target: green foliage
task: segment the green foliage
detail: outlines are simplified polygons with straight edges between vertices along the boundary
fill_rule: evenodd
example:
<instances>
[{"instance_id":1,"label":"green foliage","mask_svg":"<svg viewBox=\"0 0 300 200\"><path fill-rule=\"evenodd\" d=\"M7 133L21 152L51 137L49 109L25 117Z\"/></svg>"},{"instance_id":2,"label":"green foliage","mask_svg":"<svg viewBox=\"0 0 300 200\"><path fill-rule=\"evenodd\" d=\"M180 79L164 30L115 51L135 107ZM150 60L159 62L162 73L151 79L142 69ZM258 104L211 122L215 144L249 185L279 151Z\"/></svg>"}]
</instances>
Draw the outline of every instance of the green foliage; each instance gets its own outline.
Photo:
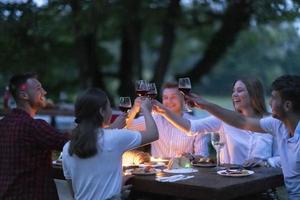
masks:
<instances>
[{"instance_id":1,"label":"green foliage","mask_svg":"<svg viewBox=\"0 0 300 200\"><path fill-rule=\"evenodd\" d=\"M75 41L74 24L77 19L81 25L79 34L88 34L96 29L96 50L99 68L103 75L100 79L104 80L110 93L115 97L119 81L118 73L120 61L120 52L122 29L132 14L125 8L135 1L126 0L98 1L80 0L80 14L75 18L69 1L52 0L46 5L38 7L31 1L23 3L8 3L0 2L0 60L1 64L0 87L4 88L10 76L16 72L34 71L38 72L42 81L53 98L57 98L59 91L65 90L71 94L78 92L80 72L78 63L75 54ZM275 77L285 73L300 73L297 66L300 61L298 54L300 49L299 34L293 25L299 14L299 1L271 0L255 0L251 3L253 12L250 28L240 34L235 44L213 70L193 87L194 90L209 94L218 94L229 95L232 81L238 76L243 75L259 76L263 81L268 86ZM192 1L181 1L181 13L179 19L175 21L176 27L176 39L168 71L165 75L165 80L173 79L174 75L192 68L196 61L202 58L208 43L216 31L220 28L223 15L230 1L219 0L209 1ZM141 37L143 73L150 80L153 73L153 66L159 56L158 54L162 39L162 25L170 0L145 0L140 2L137 12L137 20L141 21Z\"/></svg>"},{"instance_id":2,"label":"green foliage","mask_svg":"<svg viewBox=\"0 0 300 200\"><path fill-rule=\"evenodd\" d=\"M217 66L213 72L204 77L202 84L199 90L206 93L215 94L230 94L233 80L239 77L248 76L258 77L264 84L267 89L273 80L277 77L284 74L300 74L299 62L300 60L298 54L300 47L299 32L297 32L292 24L284 22L286 23L274 23L266 25L256 26L253 27L249 30L243 32L236 43L226 55L222 62ZM222 87L220 90L220 84Z\"/></svg>"}]
</instances>

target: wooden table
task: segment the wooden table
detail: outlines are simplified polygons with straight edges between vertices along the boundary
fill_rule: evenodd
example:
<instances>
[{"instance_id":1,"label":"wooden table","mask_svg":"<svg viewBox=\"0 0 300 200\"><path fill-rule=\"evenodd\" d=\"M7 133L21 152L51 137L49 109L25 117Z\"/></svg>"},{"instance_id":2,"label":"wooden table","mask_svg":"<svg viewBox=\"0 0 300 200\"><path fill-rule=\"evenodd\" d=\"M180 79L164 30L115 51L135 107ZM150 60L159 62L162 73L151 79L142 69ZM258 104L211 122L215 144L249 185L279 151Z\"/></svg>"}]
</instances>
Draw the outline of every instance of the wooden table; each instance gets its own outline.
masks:
<instances>
[{"instance_id":1,"label":"wooden table","mask_svg":"<svg viewBox=\"0 0 300 200\"><path fill-rule=\"evenodd\" d=\"M133 189L133 193L138 193L166 195L172 197L178 197L190 199L213 200L223 199L221 200L231 199L261 192L271 188L275 188L284 184L281 170L273 168L254 168L255 174L245 177L225 177L217 174L214 168L197 168L199 171L193 174L196 178L170 183L163 183L155 181L155 177L145 177L139 176L132 179Z\"/></svg>"},{"instance_id":2,"label":"wooden table","mask_svg":"<svg viewBox=\"0 0 300 200\"><path fill-rule=\"evenodd\" d=\"M195 176L195 177L191 179L169 183L167 182L159 182L155 180L155 176L136 176L129 181L133 186L132 191L133 197L149 196L154 195L164 196L169 199L176 198L196 199L207 200L217 200L221 199L224 200L237 198L252 194L259 193L271 188L275 188L284 185L281 169L273 168L262 168L254 168L255 173L253 175L245 177L227 177L221 176L216 173L215 168L195 168L199 171L191 174ZM64 179L61 168L59 167L53 167L53 178ZM170 176L175 174L170 174L162 173L162 175Z\"/></svg>"}]
</instances>

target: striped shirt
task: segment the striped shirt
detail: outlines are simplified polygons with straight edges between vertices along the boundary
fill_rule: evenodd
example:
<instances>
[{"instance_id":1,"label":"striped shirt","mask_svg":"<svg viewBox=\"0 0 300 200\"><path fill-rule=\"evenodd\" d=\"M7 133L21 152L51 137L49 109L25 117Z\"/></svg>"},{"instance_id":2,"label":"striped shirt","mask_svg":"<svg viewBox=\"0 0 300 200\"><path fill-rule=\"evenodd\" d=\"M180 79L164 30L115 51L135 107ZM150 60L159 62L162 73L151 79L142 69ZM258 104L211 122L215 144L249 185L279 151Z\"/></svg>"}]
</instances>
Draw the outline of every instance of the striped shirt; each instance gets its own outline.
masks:
<instances>
[{"instance_id":1,"label":"striped shirt","mask_svg":"<svg viewBox=\"0 0 300 200\"><path fill-rule=\"evenodd\" d=\"M162 116L157 114L153 114L153 117L156 123L159 133L159 139L156 141L151 143L151 155L155 157L169 158L178 156L184 153L191 153L197 155L208 156L209 152L208 148L209 136L207 135L187 136L185 133L174 126ZM127 128L134 130L142 131L145 130L145 124L144 117L142 116L132 121L131 125ZM183 118L189 119L193 119L194 117L184 112Z\"/></svg>"}]
</instances>

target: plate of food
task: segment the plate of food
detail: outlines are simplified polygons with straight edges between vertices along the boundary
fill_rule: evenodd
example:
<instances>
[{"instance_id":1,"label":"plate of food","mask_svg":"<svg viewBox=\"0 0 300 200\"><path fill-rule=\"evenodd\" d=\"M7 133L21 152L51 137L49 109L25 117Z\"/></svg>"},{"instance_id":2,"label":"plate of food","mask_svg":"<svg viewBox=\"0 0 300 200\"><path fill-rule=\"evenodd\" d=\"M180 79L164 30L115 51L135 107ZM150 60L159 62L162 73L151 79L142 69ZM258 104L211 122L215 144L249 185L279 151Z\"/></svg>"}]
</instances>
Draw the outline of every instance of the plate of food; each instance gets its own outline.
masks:
<instances>
[{"instance_id":1,"label":"plate of food","mask_svg":"<svg viewBox=\"0 0 300 200\"><path fill-rule=\"evenodd\" d=\"M243 169L225 169L227 170L223 170L217 171L218 174L223 176L236 177L241 177L248 176L254 174L254 171Z\"/></svg>"},{"instance_id":2,"label":"plate of food","mask_svg":"<svg viewBox=\"0 0 300 200\"><path fill-rule=\"evenodd\" d=\"M198 171L197 169L189 168L177 168L175 169L164 169L163 172L170 173L191 173L198 172Z\"/></svg>"},{"instance_id":3,"label":"plate of food","mask_svg":"<svg viewBox=\"0 0 300 200\"><path fill-rule=\"evenodd\" d=\"M148 166L147 167L139 168L135 168L130 170L131 174L136 175L154 175L158 172L162 172L161 171L160 169L156 169L152 167Z\"/></svg>"},{"instance_id":4,"label":"plate of food","mask_svg":"<svg viewBox=\"0 0 300 200\"><path fill-rule=\"evenodd\" d=\"M199 158L201 159L192 161L192 165L198 167L215 167L216 165L215 160L214 160L210 158Z\"/></svg>"},{"instance_id":5,"label":"plate of food","mask_svg":"<svg viewBox=\"0 0 300 200\"><path fill-rule=\"evenodd\" d=\"M161 162L155 162L151 161L149 162L145 162L141 164L139 164L139 167L143 168L144 167L150 166L151 167L158 167L165 166L165 163Z\"/></svg>"}]
</instances>

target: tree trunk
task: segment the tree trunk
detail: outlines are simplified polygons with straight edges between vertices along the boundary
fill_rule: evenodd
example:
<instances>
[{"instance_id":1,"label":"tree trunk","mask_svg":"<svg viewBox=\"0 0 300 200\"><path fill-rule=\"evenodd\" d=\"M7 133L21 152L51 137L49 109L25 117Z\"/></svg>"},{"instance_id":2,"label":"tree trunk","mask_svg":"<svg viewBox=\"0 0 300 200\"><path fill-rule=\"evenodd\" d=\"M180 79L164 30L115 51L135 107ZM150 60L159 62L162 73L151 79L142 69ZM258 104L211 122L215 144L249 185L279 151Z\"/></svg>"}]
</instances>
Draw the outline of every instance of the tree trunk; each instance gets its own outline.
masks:
<instances>
[{"instance_id":1,"label":"tree trunk","mask_svg":"<svg viewBox=\"0 0 300 200\"><path fill-rule=\"evenodd\" d=\"M121 46L121 53L119 75L120 85L118 90L119 96L126 96L135 97L134 83L135 84L134 80L142 79L142 73L141 75L142 70L141 51L141 22L139 16L140 5L140 1L128 0L124 1L125 9L123 19L124 19L122 27Z\"/></svg>"},{"instance_id":2,"label":"tree trunk","mask_svg":"<svg viewBox=\"0 0 300 200\"><path fill-rule=\"evenodd\" d=\"M200 79L204 75L208 73L218 62L225 54L227 49L232 45L233 45L239 33L244 29L248 27L252 12L251 5L251 0L235 0L228 6L227 10L224 15L222 25L219 31L214 34L205 51L202 59L199 60L191 70L183 74L175 76L178 77L190 77L191 81L194 82Z\"/></svg>"},{"instance_id":3,"label":"tree trunk","mask_svg":"<svg viewBox=\"0 0 300 200\"><path fill-rule=\"evenodd\" d=\"M79 72L80 88L85 89L88 87L99 87L105 90L104 86L101 72L99 69L99 64L97 54L97 31L98 23L96 19L99 13L98 6L91 3L90 8L90 16L89 14L86 20L82 20L83 17L81 8L82 6L80 0L71 0L70 3L72 9L72 13L74 22L75 48L75 58L79 67Z\"/></svg>"},{"instance_id":4,"label":"tree trunk","mask_svg":"<svg viewBox=\"0 0 300 200\"><path fill-rule=\"evenodd\" d=\"M159 57L155 64L154 74L151 82L155 82L158 89L162 87L161 86L164 80L170 61L176 37L175 31L176 29L176 22L179 17L180 13L180 0L170 0L167 12L165 16L164 20L162 24L162 36L163 34L161 46L159 52Z\"/></svg>"}]
</instances>

